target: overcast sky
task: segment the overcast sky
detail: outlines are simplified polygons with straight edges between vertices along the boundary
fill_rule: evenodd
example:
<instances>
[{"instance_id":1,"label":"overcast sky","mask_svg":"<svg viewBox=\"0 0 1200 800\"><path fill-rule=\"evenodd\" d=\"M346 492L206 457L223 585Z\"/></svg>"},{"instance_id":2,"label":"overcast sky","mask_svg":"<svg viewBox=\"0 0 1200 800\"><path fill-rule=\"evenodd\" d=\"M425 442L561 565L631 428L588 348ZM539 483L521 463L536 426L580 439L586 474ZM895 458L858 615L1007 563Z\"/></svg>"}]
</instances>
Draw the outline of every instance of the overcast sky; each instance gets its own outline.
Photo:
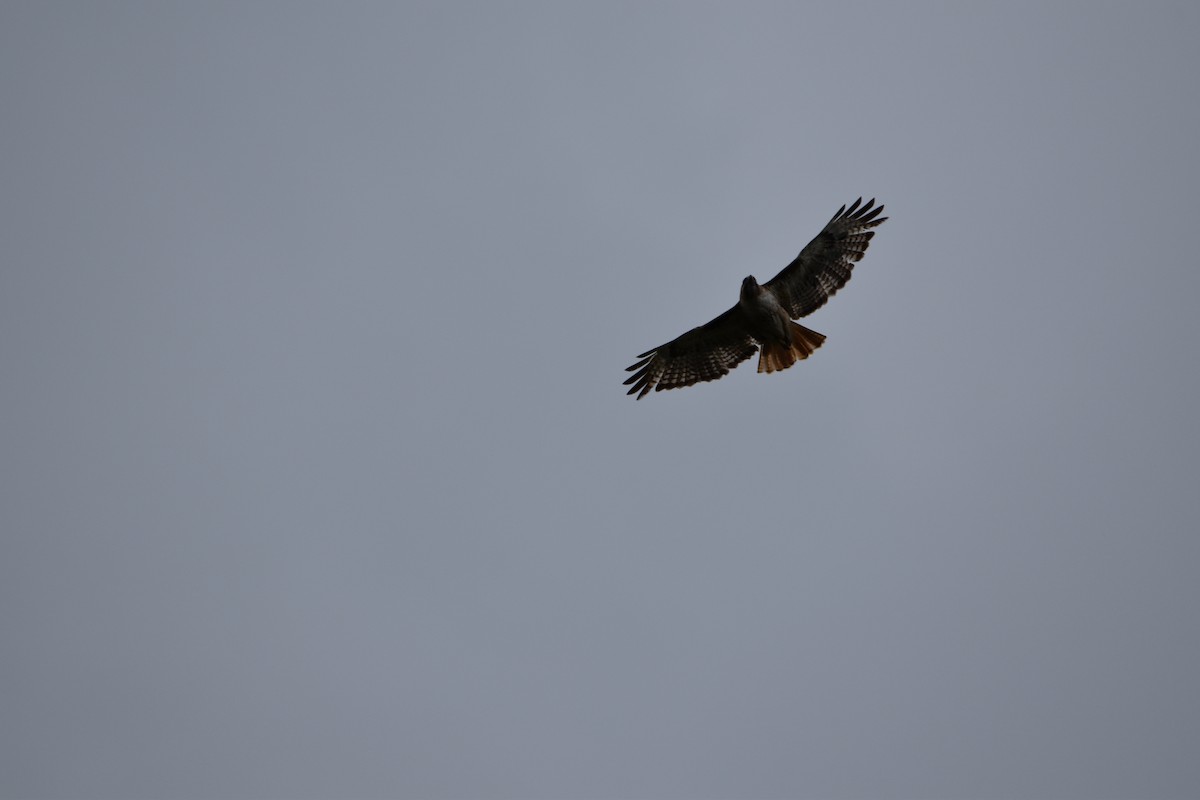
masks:
<instances>
[{"instance_id":1,"label":"overcast sky","mask_svg":"<svg viewBox=\"0 0 1200 800\"><path fill-rule=\"evenodd\" d=\"M1200 7L1194 3L662 4L6 2L0 17L0 798L1182 798L1200 795L1200 333L1195 197L1200 180ZM719 382L632 400L620 385L636 355L724 312L746 274L770 279L843 204L863 195L886 203L888 217L846 289L805 323L829 337L819 353L783 374L757 375L752 360Z\"/></svg>"}]
</instances>

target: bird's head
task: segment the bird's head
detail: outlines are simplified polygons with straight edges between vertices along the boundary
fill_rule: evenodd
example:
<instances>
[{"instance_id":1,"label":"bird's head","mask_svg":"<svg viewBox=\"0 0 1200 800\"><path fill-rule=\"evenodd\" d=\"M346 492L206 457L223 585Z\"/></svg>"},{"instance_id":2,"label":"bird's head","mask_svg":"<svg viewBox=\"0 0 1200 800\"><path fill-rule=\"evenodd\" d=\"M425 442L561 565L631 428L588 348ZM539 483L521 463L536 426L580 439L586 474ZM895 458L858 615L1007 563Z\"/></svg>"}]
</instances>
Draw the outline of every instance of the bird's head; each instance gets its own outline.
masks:
<instances>
[{"instance_id":1,"label":"bird's head","mask_svg":"<svg viewBox=\"0 0 1200 800\"><path fill-rule=\"evenodd\" d=\"M744 278L741 289L742 296L750 298L757 296L759 292L759 285L753 275Z\"/></svg>"}]
</instances>

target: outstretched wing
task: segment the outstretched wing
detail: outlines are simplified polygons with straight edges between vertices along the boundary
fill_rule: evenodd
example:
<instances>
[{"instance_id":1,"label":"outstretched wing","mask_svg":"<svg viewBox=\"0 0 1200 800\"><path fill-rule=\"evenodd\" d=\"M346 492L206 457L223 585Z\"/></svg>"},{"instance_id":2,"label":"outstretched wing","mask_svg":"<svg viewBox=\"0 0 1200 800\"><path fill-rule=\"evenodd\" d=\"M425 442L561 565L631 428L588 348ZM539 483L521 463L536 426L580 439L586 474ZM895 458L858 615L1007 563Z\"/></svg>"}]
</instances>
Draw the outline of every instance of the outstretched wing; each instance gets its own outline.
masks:
<instances>
[{"instance_id":1,"label":"outstretched wing","mask_svg":"<svg viewBox=\"0 0 1200 800\"><path fill-rule=\"evenodd\" d=\"M843 205L821 232L808 244L791 263L764 285L771 289L792 318L804 317L819 308L849 280L854 263L862 258L874 234L871 229L883 223L888 218L877 216L883 211L884 205L874 207L874 198L863 205L860 198L848 208Z\"/></svg>"},{"instance_id":2,"label":"outstretched wing","mask_svg":"<svg viewBox=\"0 0 1200 800\"><path fill-rule=\"evenodd\" d=\"M652 390L658 391L688 386L696 383L715 380L725 375L734 367L754 354L759 347L749 333L740 306L735 306L705 325L693 329L670 342L641 354L638 362L626 369L634 375L624 381L624 385L632 385L627 394L637 394L639 400Z\"/></svg>"}]
</instances>

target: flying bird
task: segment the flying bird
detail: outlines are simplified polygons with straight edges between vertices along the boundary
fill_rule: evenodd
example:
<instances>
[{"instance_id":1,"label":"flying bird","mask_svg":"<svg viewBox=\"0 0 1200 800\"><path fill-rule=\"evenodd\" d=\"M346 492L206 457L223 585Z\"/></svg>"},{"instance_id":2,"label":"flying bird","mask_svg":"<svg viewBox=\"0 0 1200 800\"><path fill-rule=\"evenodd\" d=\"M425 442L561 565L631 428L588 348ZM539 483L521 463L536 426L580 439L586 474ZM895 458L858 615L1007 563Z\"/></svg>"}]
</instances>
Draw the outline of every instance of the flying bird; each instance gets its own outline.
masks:
<instances>
[{"instance_id":1,"label":"flying bird","mask_svg":"<svg viewBox=\"0 0 1200 800\"><path fill-rule=\"evenodd\" d=\"M761 286L752 275L743 280L738 303L715 319L641 355L627 371L635 373L623 382L639 400L651 391L678 388L718 379L759 350L758 373L784 370L813 353L827 337L792 321L816 311L850 279L853 265L861 259L875 233L873 229L888 219L879 215L885 207L859 199L847 208L844 204L821 231L785 269Z\"/></svg>"}]
</instances>

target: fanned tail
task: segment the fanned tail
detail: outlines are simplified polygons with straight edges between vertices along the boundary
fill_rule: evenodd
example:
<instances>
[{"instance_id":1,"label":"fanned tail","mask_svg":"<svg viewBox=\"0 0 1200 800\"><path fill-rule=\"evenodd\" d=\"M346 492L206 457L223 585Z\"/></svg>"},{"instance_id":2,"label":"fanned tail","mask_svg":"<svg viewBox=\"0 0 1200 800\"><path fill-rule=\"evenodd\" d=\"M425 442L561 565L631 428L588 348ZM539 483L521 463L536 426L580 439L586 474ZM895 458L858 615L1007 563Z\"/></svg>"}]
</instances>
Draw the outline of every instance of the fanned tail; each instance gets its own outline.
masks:
<instances>
[{"instance_id":1,"label":"fanned tail","mask_svg":"<svg viewBox=\"0 0 1200 800\"><path fill-rule=\"evenodd\" d=\"M772 342L761 344L758 373L770 373L787 369L798 361L806 358L822 345L826 337L822 334L807 328L797 323L791 322L791 347Z\"/></svg>"}]
</instances>

